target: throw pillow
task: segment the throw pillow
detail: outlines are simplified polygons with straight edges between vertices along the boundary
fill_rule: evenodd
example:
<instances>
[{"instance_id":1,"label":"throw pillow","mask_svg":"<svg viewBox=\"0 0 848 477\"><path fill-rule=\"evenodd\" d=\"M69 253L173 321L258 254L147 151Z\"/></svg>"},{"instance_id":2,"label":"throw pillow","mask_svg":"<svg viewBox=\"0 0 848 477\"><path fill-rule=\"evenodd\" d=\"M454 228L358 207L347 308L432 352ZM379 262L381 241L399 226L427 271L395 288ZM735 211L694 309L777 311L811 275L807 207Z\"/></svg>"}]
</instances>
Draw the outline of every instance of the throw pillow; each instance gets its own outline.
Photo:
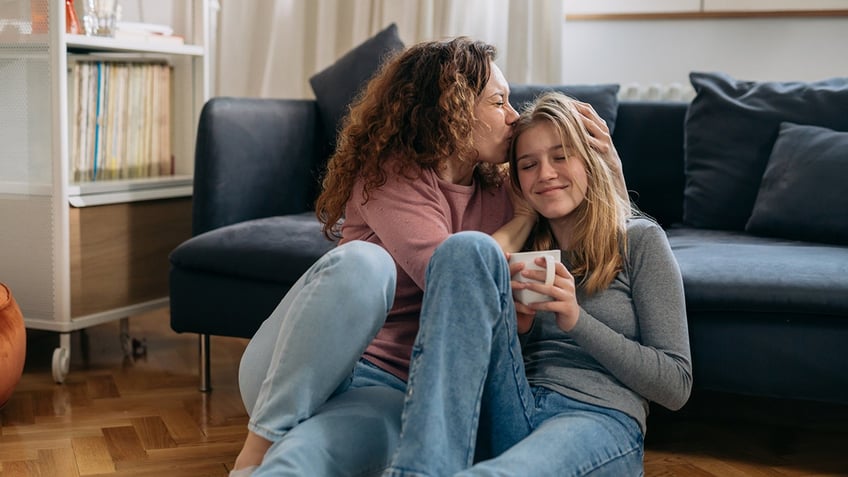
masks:
<instances>
[{"instance_id":1,"label":"throw pillow","mask_svg":"<svg viewBox=\"0 0 848 477\"><path fill-rule=\"evenodd\" d=\"M510 85L510 103L519 113L529 103L542 93L548 91L558 91L581 101L591 104L600 117L605 120L611 135L614 129L618 108L618 94L620 86L616 84L600 84L596 85Z\"/></svg>"},{"instance_id":2,"label":"throw pillow","mask_svg":"<svg viewBox=\"0 0 848 477\"><path fill-rule=\"evenodd\" d=\"M692 72L689 77L697 95L688 108L685 123L685 159L684 222L690 226L719 229L742 230L751 214L763 174L781 122L785 121L820 126L841 131L848 131L848 77L811 82L757 82L736 80L725 74Z\"/></svg>"},{"instance_id":3,"label":"throw pillow","mask_svg":"<svg viewBox=\"0 0 848 477\"><path fill-rule=\"evenodd\" d=\"M845 180L848 176L848 132L838 132L825 128L783 122L780 127L780 131L767 165L751 216L748 221L745 230L753 234L827 243L848 244L848 196L843 189Z\"/></svg>"},{"instance_id":4,"label":"throw pillow","mask_svg":"<svg viewBox=\"0 0 848 477\"><path fill-rule=\"evenodd\" d=\"M333 147L335 146L335 139L349 105L367 82L376 72L385 58L395 52L403 49L404 45L399 36L396 24L392 23L386 28L345 54L330 66L310 77L309 81L315 95L322 123Z\"/></svg>"}]
</instances>

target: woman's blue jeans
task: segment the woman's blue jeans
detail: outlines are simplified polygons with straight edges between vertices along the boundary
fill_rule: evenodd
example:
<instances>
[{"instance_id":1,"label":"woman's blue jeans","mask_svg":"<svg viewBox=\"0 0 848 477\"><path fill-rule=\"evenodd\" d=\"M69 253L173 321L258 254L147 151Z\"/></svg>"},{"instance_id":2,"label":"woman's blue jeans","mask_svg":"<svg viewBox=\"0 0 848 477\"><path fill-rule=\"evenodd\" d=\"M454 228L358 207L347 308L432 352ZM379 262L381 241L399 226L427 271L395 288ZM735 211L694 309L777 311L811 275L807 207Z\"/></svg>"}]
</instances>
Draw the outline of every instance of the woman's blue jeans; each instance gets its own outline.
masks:
<instances>
[{"instance_id":1,"label":"woman's blue jeans","mask_svg":"<svg viewBox=\"0 0 848 477\"><path fill-rule=\"evenodd\" d=\"M405 385L403 381L359 358L384 322L394 300L396 269L392 257L381 247L370 243L354 241L337 247L318 260L290 290L248 344L241 361L239 375L241 395L250 416L248 429L273 442L260 467L252 476L345 476L378 475L386 466L398 442Z\"/></svg>"},{"instance_id":2,"label":"woman's blue jeans","mask_svg":"<svg viewBox=\"0 0 848 477\"><path fill-rule=\"evenodd\" d=\"M390 469L383 475L412 476L484 475L569 476L573 475L620 476L641 475L643 448L641 429L635 420L621 412L580 402L543 388L530 386L526 377L517 332L508 265L501 250L490 236L476 232L464 232L453 235L437 249L429 265L419 332L414 346L403 416L401 442Z\"/></svg>"}]
</instances>

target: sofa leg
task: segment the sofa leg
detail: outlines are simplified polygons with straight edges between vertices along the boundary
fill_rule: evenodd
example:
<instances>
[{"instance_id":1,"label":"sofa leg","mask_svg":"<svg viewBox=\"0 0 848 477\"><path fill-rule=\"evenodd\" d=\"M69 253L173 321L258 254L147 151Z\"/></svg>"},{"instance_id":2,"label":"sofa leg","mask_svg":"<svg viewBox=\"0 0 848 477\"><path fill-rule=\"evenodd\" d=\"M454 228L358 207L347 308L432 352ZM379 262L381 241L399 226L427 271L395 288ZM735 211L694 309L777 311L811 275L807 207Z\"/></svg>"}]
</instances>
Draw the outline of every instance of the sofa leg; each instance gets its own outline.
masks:
<instances>
[{"instance_id":1,"label":"sofa leg","mask_svg":"<svg viewBox=\"0 0 848 477\"><path fill-rule=\"evenodd\" d=\"M199 334L199 358L200 392L211 392L212 388L211 383L210 342L210 335L206 334Z\"/></svg>"}]
</instances>

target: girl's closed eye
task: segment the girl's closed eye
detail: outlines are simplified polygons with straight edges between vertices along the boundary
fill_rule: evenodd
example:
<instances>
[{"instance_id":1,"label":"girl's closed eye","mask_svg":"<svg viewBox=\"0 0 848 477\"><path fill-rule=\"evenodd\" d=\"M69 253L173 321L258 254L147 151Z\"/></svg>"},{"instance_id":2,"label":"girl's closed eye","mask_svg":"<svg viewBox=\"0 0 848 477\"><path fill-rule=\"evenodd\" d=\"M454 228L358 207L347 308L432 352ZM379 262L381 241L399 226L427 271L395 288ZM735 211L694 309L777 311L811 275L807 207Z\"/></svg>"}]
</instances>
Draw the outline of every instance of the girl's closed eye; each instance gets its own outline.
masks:
<instances>
[{"instance_id":1,"label":"girl's closed eye","mask_svg":"<svg viewBox=\"0 0 848 477\"><path fill-rule=\"evenodd\" d=\"M519 169L523 170L527 170L531 169L536 166L536 162L534 161L522 161L519 165Z\"/></svg>"}]
</instances>

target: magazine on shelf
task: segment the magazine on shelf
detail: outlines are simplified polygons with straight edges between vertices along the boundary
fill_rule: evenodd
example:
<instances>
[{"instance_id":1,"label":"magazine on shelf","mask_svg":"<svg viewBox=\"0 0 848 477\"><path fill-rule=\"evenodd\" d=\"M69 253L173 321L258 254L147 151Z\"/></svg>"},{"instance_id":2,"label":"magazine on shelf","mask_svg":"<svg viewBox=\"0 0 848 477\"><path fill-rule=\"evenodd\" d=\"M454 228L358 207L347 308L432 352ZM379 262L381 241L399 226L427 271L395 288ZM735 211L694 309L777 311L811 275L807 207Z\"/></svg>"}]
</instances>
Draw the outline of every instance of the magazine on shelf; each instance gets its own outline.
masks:
<instances>
[{"instance_id":1,"label":"magazine on shelf","mask_svg":"<svg viewBox=\"0 0 848 477\"><path fill-rule=\"evenodd\" d=\"M179 45L184 44L184 38L178 35L174 35L171 27L163 25L133 22L117 22L116 28L114 34L114 39L122 41L130 41L144 43Z\"/></svg>"},{"instance_id":2,"label":"magazine on shelf","mask_svg":"<svg viewBox=\"0 0 848 477\"><path fill-rule=\"evenodd\" d=\"M171 146L172 102L172 66L164 60L147 59L131 60L92 58L82 55L73 59L69 66L69 121L73 123L70 141L70 177L75 182L144 178L174 175Z\"/></svg>"}]
</instances>

